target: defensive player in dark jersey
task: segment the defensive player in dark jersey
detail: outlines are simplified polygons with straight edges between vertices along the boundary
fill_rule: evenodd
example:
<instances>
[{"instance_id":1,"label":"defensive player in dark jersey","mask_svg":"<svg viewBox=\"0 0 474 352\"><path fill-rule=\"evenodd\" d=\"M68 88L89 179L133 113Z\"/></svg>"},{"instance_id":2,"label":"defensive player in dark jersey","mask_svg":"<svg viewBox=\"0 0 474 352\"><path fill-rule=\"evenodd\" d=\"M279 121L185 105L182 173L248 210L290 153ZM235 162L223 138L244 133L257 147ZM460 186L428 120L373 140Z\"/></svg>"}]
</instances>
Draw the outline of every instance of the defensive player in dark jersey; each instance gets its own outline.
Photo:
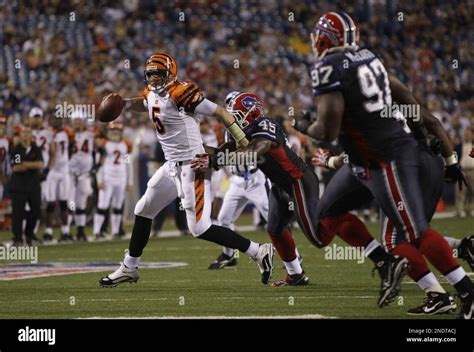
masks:
<instances>
[{"instance_id":1,"label":"defensive player in dark jersey","mask_svg":"<svg viewBox=\"0 0 474 352\"><path fill-rule=\"evenodd\" d=\"M244 131L250 144L237 152L255 152L258 156L258 166L272 182L272 188L269 197L269 210L267 230L280 257L286 262L298 262L294 247L294 242L289 227L290 222L295 215L298 222L304 234L312 244L319 248L329 245L336 233L349 244L359 246L370 244L369 258L375 262L382 281L379 302L379 306L384 305L387 299L398 294L400 280L403 276L407 261L403 258L396 258L384 251L371 236L363 223L355 216L349 213L324 219L320 219L315 211L319 198L319 182L317 177L304 161L292 150L283 128L274 120L265 116L261 99L254 94L242 93L233 98L230 104L230 111ZM192 163L196 168L209 166L219 167L217 154L204 156L202 163L198 158ZM273 286L294 285L301 279L302 275L289 275L283 280L276 282ZM235 150L235 142L230 142L220 147L221 151L226 149ZM350 223L345 219L351 219Z\"/></svg>"},{"instance_id":2,"label":"defensive player in dark jersey","mask_svg":"<svg viewBox=\"0 0 474 352\"><path fill-rule=\"evenodd\" d=\"M425 211L427 219L431 220L435 212L436 207L442 193L444 182L444 161L440 155L439 140L429 135L424 127L420 126L412 132L417 141L420 154L420 175ZM409 265L408 274L427 295L422 304L408 310L408 314L417 315L426 315L441 314L456 310L456 305L453 298L447 293L430 270L423 257L418 261ZM322 202L328 202L324 207L328 213L338 211L343 204L334 201L336 197L332 190L338 190L338 183L350 183L352 187L351 198L359 200L364 199L368 201L373 199L372 194L361 184L354 181L349 166L344 162L345 154L332 156L330 151L318 148L312 160L313 165L328 168L339 169L327 185L327 190L323 197ZM474 261L470 254L474 252L474 236L470 236L460 240L446 236L444 237L451 247L457 251L458 257L464 259L470 267L474 268ZM382 211L380 215L381 223L381 239L387 251L391 252L393 248L391 239L396 237L396 229Z\"/></svg>"},{"instance_id":3,"label":"defensive player in dark jersey","mask_svg":"<svg viewBox=\"0 0 474 352\"><path fill-rule=\"evenodd\" d=\"M338 183L336 193L341 196L350 194L354 183L361 184L369 191L396 229L396 233L391 238L392 253L408 258L411 263L421 262L424 255L431 264L443 274L448 282L457 290L462 304L460 318L472 319L474 290L472 282L454 257L448 244L437 231L429 227L424 207L422 190L420 182L420 155L417 142L400 122L399 114L390 115L392 108L392 98L399 104L419 105L406 86L393 76L389 76L382 62L372 51L358 47L358 28L350 16L344 13L329 12L320 18L311 36L316 60L311 70L313 89L319 118L307 130L307 134L318 140L332 141L338 138L348 155L352 182ZM437 120L421 108L420 116L415 116L414 123L424 123L429 132L439 138L442 144L441 152L446 161L446 179L462 184L463 178L456 156L446 134ZM358 201L353 199L353 205Z\"/></svg>"}]
</instances>

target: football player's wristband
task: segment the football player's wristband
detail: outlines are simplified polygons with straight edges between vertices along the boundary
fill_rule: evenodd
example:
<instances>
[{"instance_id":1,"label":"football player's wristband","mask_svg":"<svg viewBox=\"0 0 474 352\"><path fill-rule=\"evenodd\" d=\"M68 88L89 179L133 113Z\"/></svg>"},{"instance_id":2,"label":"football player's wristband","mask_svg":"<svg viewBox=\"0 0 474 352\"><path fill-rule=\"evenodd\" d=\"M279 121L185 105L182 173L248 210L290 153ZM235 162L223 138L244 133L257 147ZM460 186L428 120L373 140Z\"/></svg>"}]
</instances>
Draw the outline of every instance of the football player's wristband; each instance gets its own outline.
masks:
<instances>
[{"instance_id":1,"label":"football player's wristband","mask_svg":"<svg viewBox=\"0 0 474 352\"><path fill-rule=\"evenodd\" d=\"M458 163L458 157L456 152L454 152L451 156L447 157L444 158L446 167L447 166L450 166Z\"/></svg>"},{"instance_id":2,"label":"football player's wristband","mask_svg":"<svg viewBox=\"0 0 474 352\"><path fill-rule=\"evenodd\" d=\"M337 157L333 156L329 157L329 158L326 163L327 168L332 169L336 169L335 162Z\"/></svg>"},{"instance_id":3,"label":"football player's wristband","mask_svg":"<svg viewBox=\"0 0 474 352\"><path fill-rule=\"evenodd\" d=\"M132 100L130 99L124 99L124 106L126 109L130 109L132 105Z\"/></svg>"},{"instance_id":4,"label":"football player's wristband","mask_svg":"<svg viewBox=\"0 0 474 352\"><path fill-rule=\"evenodd\" d=\"M239 142L245 138L245 134L240 127L236 122L233 122L229 127L228 125L227 130L230 132L237 142Z\"/></svg>"}]
</instances>

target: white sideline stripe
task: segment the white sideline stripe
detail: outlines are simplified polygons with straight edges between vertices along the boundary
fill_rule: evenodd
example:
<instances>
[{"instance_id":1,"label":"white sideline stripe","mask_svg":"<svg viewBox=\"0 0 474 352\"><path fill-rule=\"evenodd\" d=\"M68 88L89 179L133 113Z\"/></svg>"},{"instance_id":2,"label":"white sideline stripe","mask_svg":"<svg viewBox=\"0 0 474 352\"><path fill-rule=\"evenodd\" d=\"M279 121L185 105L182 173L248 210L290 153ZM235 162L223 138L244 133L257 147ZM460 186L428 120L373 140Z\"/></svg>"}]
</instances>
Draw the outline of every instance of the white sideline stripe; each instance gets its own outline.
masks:
<instances>
[{"instance_id":1,"label":"white sideline stripe","mask_svg":"<svg viewBox=\"0 0 474 352\"><path fill-rule=\"evenodd\" d=\"M433 219L441 219L452 218L457 216L455 211L448 211L444 212L436 212L433 217Z\"/></svg>"},{"instance_id":2,"label":"white sideline stripe","mask_svg":"<svg viewBox=\"0 0 474 352\"><path fill-rule=\"evenodd\" d=\"M171 298L164 297L158 298L130 298L118 299L112 298L90 299L81 299L76 297L76 302L114 302L137 301L174 301L178 298L175 297ZM322 295L320 296L293 296L295 300L300 299L330 299L334 298L347 299L374 299L379 297L374 295L364 296L326 296ZM288 300L288 296L264 297L254 297L232 296L227 297L214 297L213 300L246 300L244 299L252 300L256 299L275 300ZM33 300L0 300L0 303L50 303L69 302L69 298L67 299L55 299Z\"/></svg>"},{"instance_id":3,"label":"white sideline stripe","mask_svg":"<svg viewBox=\"0 0 474 352\"><path fill-rule=\"evenodd\" d=\"M335 316L331 317L318 314L306 314L304 315L290 315L286 316L282 315L266 316L254 315L256 316L155 316L135 317L131 316L121 317L110 317L96 316L85 318L77 318L80 319L121 319L119 320L128 319L147 319L170 320L188 320L203 319L207 320L216 319L223 319L227 320L236 319L295 319L338 319Z\"/></svg>"}]
</instances>

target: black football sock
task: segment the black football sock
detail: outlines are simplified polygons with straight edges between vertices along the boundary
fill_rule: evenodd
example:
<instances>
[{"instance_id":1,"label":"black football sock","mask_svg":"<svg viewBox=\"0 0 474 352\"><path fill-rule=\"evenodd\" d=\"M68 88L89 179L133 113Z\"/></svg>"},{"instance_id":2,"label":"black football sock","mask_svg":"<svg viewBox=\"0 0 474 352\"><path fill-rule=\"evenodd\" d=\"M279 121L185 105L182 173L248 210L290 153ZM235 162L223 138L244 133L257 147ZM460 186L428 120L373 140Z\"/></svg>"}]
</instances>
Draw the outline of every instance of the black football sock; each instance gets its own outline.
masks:
<instances>
[{"instance_id":1,"label":"black football sock","mask_svg":"<svg viewBox=\"0 0 474 352\"><path fill-rule=\"evenodd\" d=\"M152 220L141 216L136 215L135 220L129 247L129 255L133 257L141 257L143 250L147 244L150 234L151 230Z\"/></svg>"},{"instance_id":2,"label":"black football sock","mask_svg":"<svg viewBox=\"0 0 474 352\"><path fill-rule=\"evenodd\" d=\"M209 229L199 236L197 238L203 239L220 245L226 247L236 249L240 251L245 253L249 249L250 245L250 240L243 237L237 233L228 228L220 226L215 225L211 225Z\"/></svg>"},{"instance_id":3,"label":"black football sock","mask_svg":"<svg viewBox=\"0 0 474 352\"><path fill-rule=\"evenodd\" d=\"M461 294L466 293L474 293L474 286L472 282L468 276L466 275L465 277L458 282L452 286Z\"/></svg>"},{"instance_id":4,"label":"black football sock","mask_svg":"<svg viewBox=\"0 0 474 352\"><path fill-rule=\"evenodd\" d=\"M369 259L370 259L376 264L387 260L390 256L381 246L378 246L368 255Z\"/></svg>"}]
</instances>

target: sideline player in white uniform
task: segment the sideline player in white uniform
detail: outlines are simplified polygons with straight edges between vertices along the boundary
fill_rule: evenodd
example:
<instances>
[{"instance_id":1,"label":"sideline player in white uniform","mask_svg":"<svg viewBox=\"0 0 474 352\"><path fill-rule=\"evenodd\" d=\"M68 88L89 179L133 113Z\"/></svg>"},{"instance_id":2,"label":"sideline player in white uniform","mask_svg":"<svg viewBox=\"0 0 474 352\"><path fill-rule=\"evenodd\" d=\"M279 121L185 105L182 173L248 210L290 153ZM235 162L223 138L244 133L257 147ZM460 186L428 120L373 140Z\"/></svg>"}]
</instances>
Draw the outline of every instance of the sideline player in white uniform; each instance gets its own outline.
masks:
<instances>
[{"instance_id":1,"label":"sideline player in white uniform","mask_svg":"<svg viewBox=\"0 0 474 352\"><path fill-rule=\"evenodd\" d=\"M226 178L226 171L222 168L217 171L213 171L211 179L210 188L212 206L211 213L211 218L213 222L218 224L217 221L218 214L221 207L224 196L224 192L221 192L221 185ZM204 145L209 147L216 148L218 147L218 140L216 134L212 128L207 117L200 117L200 131L202 139Z\"/></svg>"},{"instance_id":2,"label":"sideline player in white uniform","mask_svg":"<svg viewBox=\"0 0 474 352\"><path fill-rule=\"evenodd\" d=\"M124 203L126 191L130 192L132 188L132 184L130 156L132 149L132 144L123 138L123 123L115 121L109 124L107 134L107 138L104 142L102 147L103 157L102 165L98 171L97 175L99 191L97 209L94 218L93 231L95 239L99 239L104 237L101 230L108 209L112 204L111 225L112 233L113 237L119 237L120 224L122 219L122 208Z\"/></svg>"},{"instance_id":3,"label":"sideline player in white uniform","mask_svg":"<svg viewBox=\"0 0 474 352\"><path fill-rule=\"evenodd\" d=\"M73 239L68 230L68 212L67 203L69 195L69 148L74 136L73 131L64 127L64 122L62 118L52 118L50 122L53 129L53 142L55 150L55 156L51 163L51 167L47 175L46 182L45 198L47 203L46 208L46 226L44 240L51 240L53 232L52 223L56 202L59 202L60 211L61 233L59 241L72 241Z\"/></svg>"},{"instance_id":4,"label":"sideline player in white uniform","mask_svg":"<svg viewBox=\"0 0 474 352\"><path fill-rule=\"evenodd\" d=\"M9 159L10 148L12 141L10 137L6 133L6 129L7 119L5 115L0 115L0 200L3 200L4 187L11 172L11 169Z\"/></svg>"},{"instance_id":5,"label":"sideline player in white uniform","mask_svg":"<svg viewBox=\"0 0 474 352\"><path fill-rule=\"evenodd\" d=\"M73 116L72 125L74 132L74 139L69 163L70 179L70 191L68 208L70 213L68 219L68 227L70 228L73 216L77 230L76 239L79 241L88 241L85 234L86 218L86 211L87 199L92 193L91 179L90 175L93 165L93 155L95 144L95 133L86 128L85 123L85 116L78 112Z\"/></svg>"},{"instance_id":6,"label":"sideline player in white uniform","mask_svg":"<svg viewBox=\"0 0 474 352\"><path fill-rule=\"evenodd\" d=\"M167 205L179 195L186 213L188 228L195 237L240 250L256 261L262 274L262 281L265 285L270 278L273 268L274 247L269 243L260 245L245 238L230 229L212 224L210 216L211 211L210 192L210 172L195 174L191 167L191 160L197 155L205 152L200 133L197 114L213 116L224 122L231 120L235 121L225 109L206 99L197 85L190 81L177 81L177 64L174 58L164 53L157 53L147 59L144 72L147 85L143 96L125 100L125 107L138 111L147 111L149 118L153 123L167 161L149 180L146 192L137 203L134 211L136 216L128 253L120 267L114 272L100 279L100 285L110 288L124 282L135 282L139 279L138 268L143 250L147 243L150 235L152 219ZM247 142L242 131L235 122L227 127L239 142Z\"/></svg>"},{"instance_id":7,"label":"sideline player in white uniform","mask_svg":"<svg viewBox=\"0 0 474 352\"><path fill-rule=\"evenodd\" d=\"M53 131L48 127L44 127L43 110L38 107L33 107L29 113L30 122L32 129L32 139L41 150L44 164L40 179L41 181L41 194L42 202L46 203L47 179L48 174L54 163L56 155L56 146L53 142ZM50 234L45 233L43 239L46 242L52 240L52 233ZM38 232L40 220L38 220L34 230L35 236Z\"/></svg>"}]
</instances>

